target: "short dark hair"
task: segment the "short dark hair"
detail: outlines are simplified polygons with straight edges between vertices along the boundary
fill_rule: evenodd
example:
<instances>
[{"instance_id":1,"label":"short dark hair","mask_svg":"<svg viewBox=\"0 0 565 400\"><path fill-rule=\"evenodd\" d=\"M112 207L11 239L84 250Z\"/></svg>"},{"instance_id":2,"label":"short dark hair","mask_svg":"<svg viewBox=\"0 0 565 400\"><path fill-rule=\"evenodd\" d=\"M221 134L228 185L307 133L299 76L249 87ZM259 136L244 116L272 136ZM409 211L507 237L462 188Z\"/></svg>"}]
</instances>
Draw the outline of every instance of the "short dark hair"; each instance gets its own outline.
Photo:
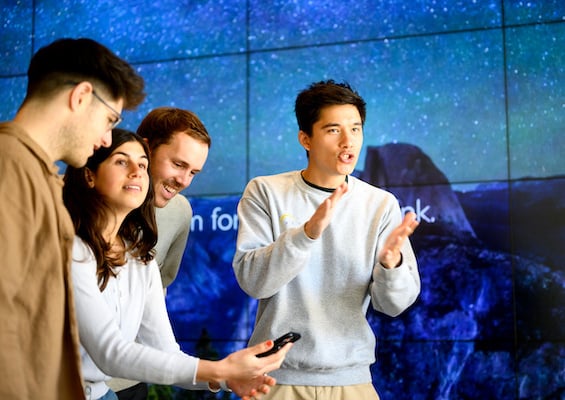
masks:
<instances>
[{"instance_id":1,"label":"short dark hair","mask_svg":"<svg viewBox=\"0 0 565 400\"><path fill-rule=\"evenodd\" d=\"M112 144L108 147L99 147L88 160L86 166L79 168L67 166L64 177L63 198L65 205L69 212L77 235L89 245L95 256L97 264L97 275L100 291L104 290L111 276L116 276L111 268L119 264L116 260L109 256L110 244L104 240L102 233L111 220L105 200L95 189L89 186L86 176L86 169L96 172L101 163L105 160L121 145L128 142L140 142L149 160L149 149L145 140L133 132L115 127L112 131ZM128 245L126 250L146 264L154 258L154 247L157 242L157 227L155 218L154 191L150 176L147 196L141 206L129 213L123 222L118 233Z\"/></svg>"},{"instance_id":2,"label":"short dark hair","mask_svg":"<svg viewBox=\"0 0 565 400\"><path fill-rule=\"evenodd\" d=\"M321 110L327 106L338 105L345 105L350 104L355 106L358 110L361 118L362 124L364 124L366 115L366 103L360 95L346 82L338 83L333 80L326 80L313 83L304 90L299 93L295 102L295 112L298 125L300 130L304 131L308 136L312 136L312 128L315 122L319 120Z\"/></svg>"},{"instance_id":3,"label":"short dark hair","mask_svg":"<svg viewBox=\"0 0 565 400\"><path fill-rule=\"evenodd\" d=\"M190 111L173 107L160 107L153 110L146 115L140 124L136 133L146 139L152 151L163 144L169 143L173 135L178 132L185 133L196 140L206 144L211 148L211 139L204 125L197 115Z\"/></svg>"},{"instance_id":4,"label":"short dark hair","mask_svg":"<svg viewBox=\"0 0 565 400\"><path fill-rule=\"evenodd\" d=\"M36 52L32 58L28 70L28 83L26 99L34 97L46 97L58 91L61 87L72 83L84 81L91 81L93 85L102 86L102 90L110 94L114 100L123 99L124 103L123 109L134 109L145 99L144 81L127 62L118 57L103 45L91 39L85 38L74 39L68 38L63 38L43 47Z\"/></svg>"}]
</instances>

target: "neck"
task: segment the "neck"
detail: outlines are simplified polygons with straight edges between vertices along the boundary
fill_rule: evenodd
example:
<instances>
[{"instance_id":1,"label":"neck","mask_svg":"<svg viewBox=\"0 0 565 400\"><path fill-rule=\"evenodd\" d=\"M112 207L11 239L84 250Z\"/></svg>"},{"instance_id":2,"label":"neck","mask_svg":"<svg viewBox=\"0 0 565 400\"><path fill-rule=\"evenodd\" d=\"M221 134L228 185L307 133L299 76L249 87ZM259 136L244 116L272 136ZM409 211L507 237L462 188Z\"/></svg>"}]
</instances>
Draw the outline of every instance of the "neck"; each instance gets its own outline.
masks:
<instances>
[{"instance_id":1,"label":"neck","mask_svg":"<svg viewBox=\"0 0 565 400\"><path fill-rule=\"evenodd\" d=\"M51 110L47 107L42 107L35 103L31 102L23 105L14 118L13 122L20 126L43 150L53 161L59 160L62 155L59 150L60 146L60 137L65 134L55 127L60 123L57 119L60 112ZM49 116L49 118L45 118L42 116Z\"/></svg>"},{"instance_id":2,"label":"neck","mask_svg":"<svg viewBox=\"0 0 565 400\"><path fill-rule=\"evenodd\" d=\"M116 236L114 240L109 243L110 248L107 255L113 261L114 265L121 265L125 264L126 260L126 248L125 243L121 237L122 236Z\"/></svg>"},{"instance_id":3,"label":"neck","mask_svg":"<svg viewBox=\"0 0 565 400\"><path fill-rule=\"evenodd\" d=\"M311 179L308 175L307 170L302 170L301 174L303 181L310 186L316 189L328 192L333 192L338 186L344 182L348 182L348 175L340 176L339 180L332 179L331 183L321 184L317 182L326 182L321 180L316 181ZM331 182L329 179L327 182Z\"/></svg>"},{"instance_id":4,"label":"neck","mask_svg":"<svg viewBox=\"0 0 565 400\"><path fill-rule=\"evenodd\" d=\"M311 186L324 190L329 190L333 191L340 185L344 182L347 182L347 175L321 176L313 173L307 169L300 172L304 181Z\"/></svg>"},{"instance_id":5,"label":"neck","mask_svg":"<svg viewBox=\"0 0 565 400\"><path fill-rule=\"evenodd\" d=\"M107 230L104 232L103 237L106 241L108 243L112 245L116 243L123 243L122 238L118 235L119 230L125 219L126 215L122 216L114 213L107 218Z\"/></svg>"}]
</instances>

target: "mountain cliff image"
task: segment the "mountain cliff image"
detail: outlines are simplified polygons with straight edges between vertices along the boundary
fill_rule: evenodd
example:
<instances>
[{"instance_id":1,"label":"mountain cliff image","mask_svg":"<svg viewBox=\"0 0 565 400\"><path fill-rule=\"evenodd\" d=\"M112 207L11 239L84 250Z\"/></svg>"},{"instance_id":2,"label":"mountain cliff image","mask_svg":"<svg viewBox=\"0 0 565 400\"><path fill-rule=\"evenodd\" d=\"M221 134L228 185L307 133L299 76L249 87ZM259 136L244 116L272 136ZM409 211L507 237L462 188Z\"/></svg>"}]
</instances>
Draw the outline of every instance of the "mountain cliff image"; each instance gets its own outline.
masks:
<instances>
[{"instance_id":1,"label":"mountain cliff image","mask_svg":"<svg viewBox=\"0 0 565 400\"><path fill-rule=\"evenodd\" d=\"M415 304L398 318L391 318L370 310L367 317L378 339L377 361L372 367L373 381L382 398L413 399L447 399L478 398L501 399L528 398L561 399L565 394L565 285L563 247L565 236L565 177L479 183L470 186L452 184L421 149L411 144L396 143L367 148L365 163L354 174L362 180L391 192L396 196L403 211L415 211L421 224L411 238L418 260L422 283L422 292ZM223 354L244 347L253 327L256 303L242 292L235 279L231 266L237 231L236 209L239 195L215 198L191 198L195 219L178 278L168 290L167 303L175 331L184 348L194 354L204 336L213 352Z\"/></svg>"}]
</instances>

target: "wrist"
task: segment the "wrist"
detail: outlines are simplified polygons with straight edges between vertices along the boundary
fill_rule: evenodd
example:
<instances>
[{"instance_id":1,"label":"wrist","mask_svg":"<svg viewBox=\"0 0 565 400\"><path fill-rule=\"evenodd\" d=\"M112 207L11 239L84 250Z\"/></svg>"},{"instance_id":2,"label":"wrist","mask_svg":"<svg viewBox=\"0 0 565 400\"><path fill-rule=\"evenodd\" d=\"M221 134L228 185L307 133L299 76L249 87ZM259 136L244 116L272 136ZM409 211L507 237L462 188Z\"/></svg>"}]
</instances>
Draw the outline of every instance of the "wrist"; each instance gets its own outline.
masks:
<instances>
[{"instance_id":1,"label":"wrist","mask_svg":"<svg viewBox=\"0 0 565 400\"><path fill-rule=\"evenodd\" d=\"M223 380L219 382L220 387L223 391L228 392L232 392L232 391L229 387L226 381L224 380Z\"/></svg>"},{"instance_id":2,"label":"wrist","mask_svg":"<svg viewBox=\"0 0 565 400\"><path fill-rule=\"evenodd\" d=\"M214 382L208 382L208 387L209 391L214 392L212 393L217 393L221 390L221 386L219 382L212 381Z\"/></svg>"},{"instance_id":3,"label":"wrist","mask_svg":"<svg viewBox=\"0 0 565 400\"><path fill-rule=\"evenodd\" d=\"M206 360L200 359L198 365L196 376L196 381L209 382L209 386L219 391L219 383L220 381L228 379L227 373L229 370L224 359L216 361Z\"/></svg>"},{"instance_id":4,"label":"wrist","mask_svg":"<svg viewBox=\"0 0 565 400\"><path fill-rule=\"evenodd\" d=\"M309 221L307 221L304 225L304 232L307 237L312 240L316 240L318 238L314 236L309 230Z\"/></svg>"},{"instance_id":5,"label":"wrist","mask_svg":"<svg viewBox=\"0 0 565 400\"><path fill-rule=\"evenodd\" d=\"M389 266L386 264L382 262L379 263L386 269L393 269L397 268L402 264L403 260L402 252L401 254L400 252L400 256L398 260L394 265L395 266Z\"/></svg>"}]
</instances>

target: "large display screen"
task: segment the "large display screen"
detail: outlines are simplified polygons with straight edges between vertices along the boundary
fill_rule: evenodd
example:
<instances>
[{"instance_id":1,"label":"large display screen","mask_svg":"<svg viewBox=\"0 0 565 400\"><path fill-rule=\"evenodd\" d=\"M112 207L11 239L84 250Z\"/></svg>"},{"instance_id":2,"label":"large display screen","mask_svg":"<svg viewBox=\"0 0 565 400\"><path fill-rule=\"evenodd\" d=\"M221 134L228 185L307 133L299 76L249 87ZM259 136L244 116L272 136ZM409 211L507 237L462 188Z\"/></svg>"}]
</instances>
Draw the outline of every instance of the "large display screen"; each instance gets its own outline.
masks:
<instances>
[{"instance_id":1,"label":"large display screen","mask_svg":"<svg viewBox=\"0 0 565 400\"><path fill-rule=\"evenodd\" d=\"M203 171L183 194L189 198L195 213L179 277L167 291L167 304L177 338L185 351L207 357L220 357L245 346L253 328L256 303L239 288L231 267L238 225L236 208L241 194L250 178L306 167L306 154L298 142L293 106L297 93L311 83L329 78L350 83L367 101L364 146L354 175L395 194L404 211L415 211L421 223L412 239L422 279L422 293L414 306L395 319L370 311L367 317L377 337L376 362L372 367L373 382L382 398L409 399L562 399L565 395L565 259L562 248L565 241L565 2L554 0L361 0L351 3L340 1L213 0L103 1L38 0L34 2L0 2L2 32L0 74L0 120L12 119L25 94L27 65L35 50L59 37L90 37L99 41L133 64L145 79L148 97L138 110L125 112L123 126L134 131L145 114L155 107L169 105L196 111L212 136L211 152ZM159 388L162 399L181 395L178 388Z\"/></svg>"}]
</instances>

